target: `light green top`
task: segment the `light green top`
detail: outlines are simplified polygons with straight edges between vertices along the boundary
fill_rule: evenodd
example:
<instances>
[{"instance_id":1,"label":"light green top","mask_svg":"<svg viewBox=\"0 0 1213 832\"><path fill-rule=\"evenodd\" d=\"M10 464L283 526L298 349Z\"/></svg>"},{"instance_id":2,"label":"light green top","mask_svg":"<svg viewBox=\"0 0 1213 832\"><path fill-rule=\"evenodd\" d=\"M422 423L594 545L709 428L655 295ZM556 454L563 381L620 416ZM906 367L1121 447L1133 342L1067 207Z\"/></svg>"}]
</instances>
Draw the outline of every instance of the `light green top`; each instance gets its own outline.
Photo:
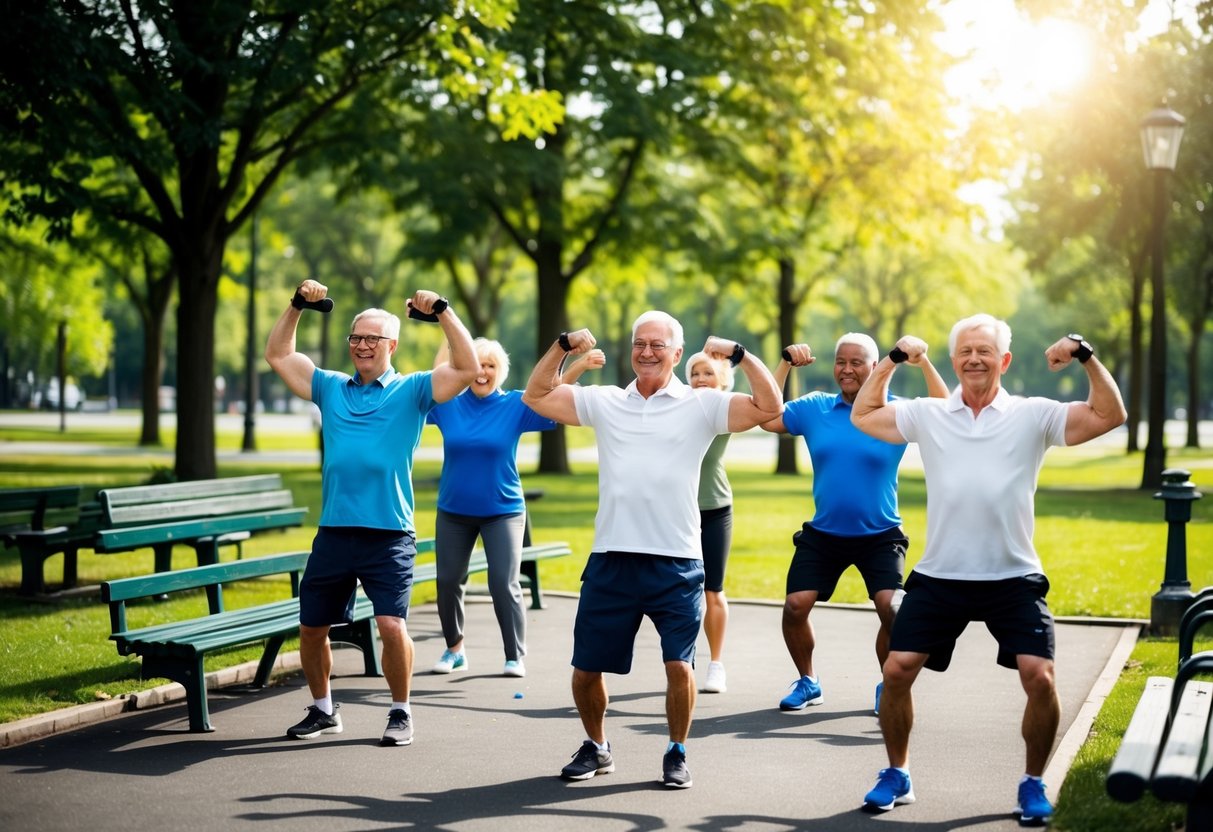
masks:
<instances>
[{"instance_id":1,"label":"light green top","mask_svg":"<svg viewBox=\"0 0 1213 832\"><path fill-rule=\"evenodd\" d=\"M719 434L713 441L706 453L701 465L700 479L698 495L698 505L701 510L717 509L732 505L732 495L731 488L723 462L723 457L732 433Z\"/></svg>"}]
</instances>

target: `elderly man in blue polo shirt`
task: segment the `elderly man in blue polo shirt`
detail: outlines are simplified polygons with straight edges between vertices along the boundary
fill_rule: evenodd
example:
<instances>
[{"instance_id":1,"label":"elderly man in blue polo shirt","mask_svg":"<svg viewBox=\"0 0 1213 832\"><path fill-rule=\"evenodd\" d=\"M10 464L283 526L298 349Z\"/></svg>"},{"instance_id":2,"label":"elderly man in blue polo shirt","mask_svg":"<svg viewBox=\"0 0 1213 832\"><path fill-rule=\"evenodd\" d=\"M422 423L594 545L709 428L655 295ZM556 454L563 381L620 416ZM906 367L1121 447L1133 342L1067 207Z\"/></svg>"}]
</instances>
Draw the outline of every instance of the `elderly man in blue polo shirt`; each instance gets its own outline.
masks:
<instances>
[{"instance_id":1,"label":"elderly man in blue polo shirt","mask_svg":"<svg viewBox=\"0 0 1213 832\"><path fill-rule=\"evenodd\" d=\"M829 601L843 572L853 565L860 571L879 618L875 650L880 667L887 658L895 591L901 588L908 540L902 529L897 497L898 471L907 443L890 443L868 437L850 422L853 399L880 359L875 341L869 335L851 332L836 341L833 373L838 393L814 391L787 403L780 417L762 426L768 431L803 436L812 461L815 516L793 535L795 550L787 573L781 632L799 676L779 705L782 711L796 711L825 701L812 659L816 641L809 614L817 601ZM781 388L792 366L807 366L816 360L807 344L788 345L774 375ZM947 397L947 385L923 352L913 362L922 369L931 397ZM877 684L873 708L879 713L881 683Z\"/></svg>"},{"instance_id":2,"label":"elderly man in blue polo shirt","mask_svg":"<svg viewBox=\"0 0 1213 832\"><path fill-rule=\"evenodd\" d=\"M599 502L592 548L583 575L574 631L572 691L587 738L560 775L567 780L582 780L615 770L604 728L608 694L603 674L630 672L635 637L644 616L651 618L660 636L667 681L666 710L669 734L660 782L668 788L691 787L685 745L692 719L696 691L693 663L702 617L704 575L697 490L701 464L711 442L720 434L747 430L774 417L780 409L779 392L767 368L739 343L714 336L708 338L703 352L741 367L753 393L749 395L686 386L674 374L683 352L683 326L667 313L654 310L642 314L632 326L631 363L637 378L626 389L614 386L578 386L562 383L560 368L566 354L585 354L596 344L588 329L563 334L535 366L523 400L539 414L564 424L594 427L599 459Z\"/></svg>"},{"instance_id":3,"label":"elderly man in blue polo shirt","mask_svg":"<svg viewBox=\"0 0 1213 832\"><path fill-rule=\"evenodd\" d=\"M327 297L327 287L314 280L305 280L271 331L265 351L266 360L294 394L319 406L325 450L322 471L322 505L319 526L300 588L300 659L314 701L303 720L288 729L287 735L301 740L343 731L329 685L333 660L328 638L331 625L350 621L358 582L373 604L382 647L382 667L393 699L381 745L410 745L414 731L409 700L414 652L406 627L416 549L411 475L414 456L429 410L466 389L479 369L471 336L444 299L432 291L418 290L408 303L422 315L435 315L450 346L450 363L429 371L400 375L390 365L400 335L400 317L381 309L367 309L354 317L347 340L355 374L317 369L310 356L296 350L296 329L304 305Z\"/></svg>"}]
</instances>

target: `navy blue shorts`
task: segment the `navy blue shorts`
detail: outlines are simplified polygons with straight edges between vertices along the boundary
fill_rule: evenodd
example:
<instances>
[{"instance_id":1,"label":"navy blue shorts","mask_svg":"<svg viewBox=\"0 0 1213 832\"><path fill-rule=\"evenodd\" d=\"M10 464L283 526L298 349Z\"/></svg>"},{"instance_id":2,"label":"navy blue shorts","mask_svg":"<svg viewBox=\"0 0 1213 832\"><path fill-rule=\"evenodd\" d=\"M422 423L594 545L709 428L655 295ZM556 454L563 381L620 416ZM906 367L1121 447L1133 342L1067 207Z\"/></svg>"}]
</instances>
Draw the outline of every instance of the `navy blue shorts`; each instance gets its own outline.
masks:
<instances>
[{"instance_id":1,"label":"navy blue shorts","mask_svg":"<svg viewBox=\"0 0 1213 832\"><path fill-rule=\"evenodd\" d=\"M663 661L683 661L693 665L696 643L702 620L704 570L702 560L633 553L591 553L582 575L582 584L574 628L573 667L584 671L623 674L630 672L636 635L645 615L651 619L660 637Z\"/></svg>"},{"instance_id":2,"label":"navy blue shorts","mask_svg":"<svg viewBox=\"0 0 1213 832\"><path fill-rule=\"evenodd\" d=\"M925 667L942 672L949 666L956 641L969 622L982 621L998 643L997 664L1013 669L1017 668L1016 655L1030 655L1053 660L1055 653L1055 628L1054 619L1045 599L1049 588L1048 578L1041 574L991 581L948 580L912 573L905 584L906 593L895 620L889 650L929 654Z\"/></svg>"},{"instance_id":3,"label":"navy blue shorts","mask_svg":"<svg viewBox=\"0 0 1213 832\"><path fill-rule=\"evenodd\" d=\"M829 601L843 572L852 565L857 568L864 580L869 598L873 598L878 591L900 589L909 542L900 526L871 535L847 537L822 532L807 523L792 538L796 547L786 578L786 594L807 591L818 591L818 601Z\"/></svg>"},{"instance_id":4,"label":"navy blue shorts","mask_svg":"<svg viewBox=\"0 0 1213 832\"><path fill-rule=\"evenodd\" d=\"M704 590L712 592L723 592L725 575L731 544L733 521L732 506L726 506L715 509L701 509L701 542L705 575Z\"/></svg>"},{"instance_id":5,"label":"navy blue shorts","mask_svg":"<svg viewBox=\"0 0 1213 832\"><path fill-rule=\"evenodd\" d=\"M300 623L304 626L320 627L352 622L355 593L358 583L372 603L376 615L407 618L413 579L413 566L416 553L415 536L410 532L350 527L319 527L300 586Z\"/></svg>"}]
</instances>

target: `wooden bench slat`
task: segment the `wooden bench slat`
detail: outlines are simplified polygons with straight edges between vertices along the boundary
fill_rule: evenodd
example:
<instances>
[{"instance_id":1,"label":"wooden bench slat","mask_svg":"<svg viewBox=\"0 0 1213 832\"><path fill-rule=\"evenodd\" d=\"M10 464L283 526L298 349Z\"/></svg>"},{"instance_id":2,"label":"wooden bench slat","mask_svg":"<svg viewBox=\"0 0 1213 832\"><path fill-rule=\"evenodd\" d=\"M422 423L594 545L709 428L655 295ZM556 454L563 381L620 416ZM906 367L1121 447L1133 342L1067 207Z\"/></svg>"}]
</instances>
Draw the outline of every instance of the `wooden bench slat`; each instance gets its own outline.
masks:
<instances>
[{"instance_id":1,"label":"wooden bench slat","mask_svg":"<svg viewBox=\"0 0 1213 832\"><path fill-rule=\"evenodd\" d=\"M1167 724L1167 717L1174 679L1168 677L1150 676L1147 681L1145 688L1132 716L1119 749L1110 768L1106 782L1106 792L1114 799L1125 802L1134 802L1143 794L1153 772Z\"/></svg>"},{"instance_id":2,"label":"wooden bench slat","mask_svg":"<svg viewBox=\"0 0 1213 832\"><path fill-rule=\"evenodd\" d=\"M108 515L109 526L128 526L227 515L235 513L245 513L291 507L293 503L293 497L289 489L248 494L239 494L183 500L166 503L149 503L109 509Z\"/></svg>"},{"instance_id":3,"label":"wooden bench slat","mask_svg":"<svg viewBox=\"0 0 1213 832\"><path fill-rule=\"evenodd\" d=\"M1189 681L1181 691L1177 707L1151 783L1151 790L1158 799L1175 802L1190 802L1196 794L1199 778L1199 767L1202 748L1208 729L1213 693L1213 682Z\"/></svg>"},{"instance_id":4,"label":"wooden bench slat","mask_svg":"<svg viewBox=\"0 0 1213 832\"><path fill-rule=\"evenodd\" d=\"M308 510L301 508L291 508L263 512L197 519L186 521L108 529L98 531L95 549L100 553L123 551L144 546L176 542L187 543L198 538L227 534L231 532L267 530L301 525Z\"/></svg>"},{"instance_id":5,"label":"wooden bench slat","mask_svg":"<svg viewBox=\"0 0 1213 832\"><path fill-rule=\"evenodd\" d=\"M279 490L283 487L280 474L266 474L139 486L130 486L100 490L98 498L108 511L122 507L152 502L157 503L185 500L195 498Z\"/></svg>"}]
</instances>

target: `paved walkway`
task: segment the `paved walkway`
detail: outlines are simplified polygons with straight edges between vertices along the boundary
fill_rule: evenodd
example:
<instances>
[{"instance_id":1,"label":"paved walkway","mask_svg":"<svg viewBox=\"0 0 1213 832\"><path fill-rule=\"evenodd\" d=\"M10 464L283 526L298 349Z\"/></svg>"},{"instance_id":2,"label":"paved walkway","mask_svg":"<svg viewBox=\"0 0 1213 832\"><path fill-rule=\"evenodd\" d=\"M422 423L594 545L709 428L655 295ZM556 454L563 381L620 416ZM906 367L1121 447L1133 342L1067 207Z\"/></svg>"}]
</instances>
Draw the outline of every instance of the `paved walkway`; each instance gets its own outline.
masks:
<instances>
[{"instance_id":1,"label":"paved walkway","mask_svg":"<svg viewBox=\"0 0 1213 832\"><path fill-rule=\"evenodd\" d=\"M708 830L1008 830L1023 759L1019 728L1024 698L1015 674L994 665L994 642L979 624L966 631L948 674L924 673L916 687L917 723L911 749L917 803L874 818L856 809L885 759L871 700L878 673L871 648L877 620L869 608L821 607L814 612L825 703L800 713L780 713L775 706L795 674L779 634L779 605L733 603L727 649L728 693L700 695L688 750L694 788L668 791L656 784L665 745L664 681L656 635L645 623L630 676L607 678L612 697L607 721L617 772L570 785L556 776L584 738L568 692L574 598L549 594L547 610L531 611L526 679L502 678L499 639L490 603L474 597L468 611L469 672L437 677L426 672L442 651L435 606L414 609L409 624L418 648L413 700L417 737L410 748L378 748L389 697L382 679L361 677L357 651L339 650L334 688L346 731L305 743L282 735L311 702L299 674L287 674L275 687L256 694L223 688L210 698L215 733L188 734L184 702L128 713L0 751L0 827L12 830L252 829L296 832L381 829L404 830ZM1136 632L1133 627L1062 623L1058 629L1058 680L1063 711L1062 732L1046 779L1054 795Z\"/></svg>"}]
</instances>

